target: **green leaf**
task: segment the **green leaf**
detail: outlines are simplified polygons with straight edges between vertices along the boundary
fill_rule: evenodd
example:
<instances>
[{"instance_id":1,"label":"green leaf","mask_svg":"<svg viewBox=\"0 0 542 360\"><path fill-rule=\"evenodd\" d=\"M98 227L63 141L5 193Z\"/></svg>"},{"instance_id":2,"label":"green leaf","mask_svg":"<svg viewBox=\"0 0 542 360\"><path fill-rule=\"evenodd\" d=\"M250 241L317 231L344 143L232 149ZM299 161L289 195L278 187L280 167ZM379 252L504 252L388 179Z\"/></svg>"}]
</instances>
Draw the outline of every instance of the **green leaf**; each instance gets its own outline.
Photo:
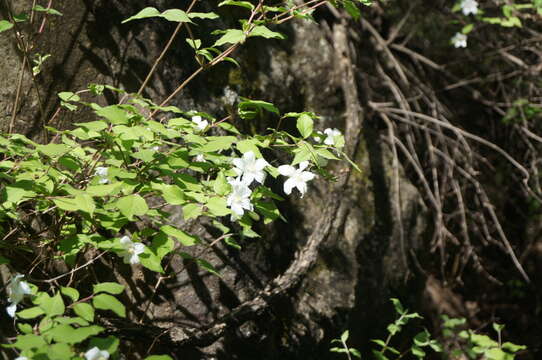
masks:
<instances>
[{"instance_id":1,"label":"green leaf","mask_svg":"<svg viewBox=\"0 0 542 360\"><path fill-rule=\"evenodd\" d=\"M114 282L103 282L105 283L101 283L93 285L93 293L96 294L100 292L105 292L110 294L114 294L114 295L122 293L124 290L124 285L119 284Z\"/></svg>"},{"instance_id":2,"label":"green leaf","mask_svg":"<svg viewBox=\"0 0 542 360\"><path fill-rule=\"evenodd\" d=\"M224 195L228 193L230 191L231 187L229 183L227 181L226 177L223 172L220 172L217 176L217 177L213 182L213 189L217 195Z\"/></svg>"},{"instance_id":3,"label":"green leaf","mask_svg":"<svg viewBox=\"0 0 542 360\"><path fill-rule=\"evenodd\" d=\"M62 92L58 93L58 96L61 100L66 102L75 101L75 102L80 101L80 96L72 92Z\"/></svg>"},{"instance_id":4,"label":"green leaf","mask_svg":"<svg viewBox=\"0 0 542 360\"><path fill-rule=\"evenodd\" d=\"M426 354L424 350L423 349L415 345L411 347L411 351L413 355L419 358L424 358Z\"/></svg>"},{"instance_id":5,"label":"green leaf","mask_svg":"<svg viewBox=\"0 0 542 360\"><path fill-rule=\"evenodd\" d=\"M182 211L184 220L188 220L191 219L196 218L202 214L202 206L198 204L192 203L191 203L184 206Z\"/></svg>"},{"instance_id":6,"label":"green leaf","mask_svg":"<svg viewBox=\"0 0 542 360\"><path fill-rule=\"evenodd\" d=\"M172 185L164 185L162 188L162 196L166 202L172 205L180 205L186 203L183 190L178 186Z\"/></svg>"},{"instance_id":7,"label":"green leaf","mask_svg":"<svg viewBox=\"0 0 542 360\"><path fill-rule=\"evenodd\" d=\"M25 334L31 334L33 333L33 329L31 325L24 323L19 323L21 322L17 323L17 328L18 326L19 330Z\"/></svg>"},{"instance_id":8,"label":"green leaf","mask_svg":"<svg viewBox=\"0 0 542 360\"><path fill-rule=\"evenodd\" d=\"M150 248L158 257L161 260L164 256L173 251L175 244L173 240L163 232L160 232L154 236Z\"/></svg>"},{"instance_id":9,"label":"green leaf","mask_svg":"<svg viewBox=\"0 0 542 360\"><path fill-rule=\"evenodd\" d=\"M394 307L395 311L399 314L403 314L406 312L403 307L399 299L395 298L392 298L390 299Z\"/></svg>"},{"instance_id":10,"label":"green leaf","mask_svg":"<svg viewBox=\"0 0 542 360\"><path fill-rule=\"evenodd\" d=\"M50 8L44 8L44 7L40 5L36 5L33 9L35 11L40 12L44 12L50 15L62 16L63 14L57 10Z\"/></svg>"},{"instance_id":11,"label":"green leaf","mask_svg":"<svg viewBox=\"0 0 542 360\"><path fill-rule=\"evenodd\" d=\"M207 137L211 140L207 144L203 145L199 150L203 152L216 152L216 151L229 149L233 143L237 141L237 138L233 136L220 136L216 137Z\"/></svg>"},{"instance_id":12,"label":"green leaf","mask_svg":"<svg viewBox=\"0 0 542 360\"><path fill-rule=\"evenodd\" d=\"M210 19L215 19L219 18L219 15L213 12L202 13L200 12L191 12L187 15L191 18Z\"/></svg>"},{"instance_id":13,"label":"green leaf","mask_svg":"<svg viewBox=\"0 0 542 360\"><path fill-rule=\"evenodd\" d=\"M335 160L339 160L339 158L325 148L318 148L317 150L316 148L316 153L324 158L329 159Z\"/></svg>"},{"instance_id":14,"label":"green leaf","mask_svg":"<svg viewBox=\"0 0 542 360\"><path fill-rule=\"evenodd\" d=\"M52 298L47 293L42 296L38 305L44 312L48 317L51 317L64 314L65 306L62 298L60 293L56 293Z\"/></svg>"},{"instance_id":15,"label":"green leaf","mask_svg":"<svg viewBox=\"0 0 542 360\"><path fill-rule=\"evenodd\" d=\"M294 158L292 162L292 165L296 165L304 161L312 160L316 160L316 153L314 148L309 143L305 142L303 142L300 147L294 150L294 154L295 154Z\"/></svg>"},{"instance_id":16,"label":"green leaf","mask_svg":"<svg viewBox=\"0 0 542 360\"><path fill-rule=\"evenodd\" d=\"M243 154L249 151L252 151L259 158L263 157L257 145L259 143L257 140L253 139L246 139L240 141L236 143L236 148Z\"/></svg>"},{"instance_id":17,"label":"green leaf","mask_svg":"<svg viewBox=\"0 0 542 360\"><path fill-rule=\"evenodd\" d=\"M102 310L111 310L116 314L121 317L126 317L126 310L124 305L118 300L114 297L110 295L106 294L99 294L92 299L93 304L94 308Z\"/></svg>"},{"instance_id":18,"label":"green leaf","mask_svg":"<svg viewBox=\"0 0 542 360\"><path fill-rule=\"evenodd\" d=\"M24 351L25 350L35 348L40 348L46 345L45 339L41 336L30 334L28 335L23 335L17 336L17 341L12 345L9 347L15 347L19 349Z\"/></svg>"},{"instance_id":19,"label":"green leaf","mask_svg":"<svg viewBox=\"0 0 542 360\"><path fill-rule=\"evenodd\" d=\"M170 356L166 355L152 355L147 357L143 360L173 360Z\"/></svg>"},{"instance_id":20,"label":"green leaf","mask_svg":"<svg viewBox=\"0 0 542 360\"><path fill-rule=\"evenodd\" d=\"M463 27L461 32L464 34L469 34L473 29L474 25L473 24L469 24Z\"/></svg>"},{"instance_id":21,"label":"green leaf","mask_svg":"<svg viewBox=\"0 0 542 360\"><path fill-rule=\"evenodd\" d=\"M228 29L214 44L213 46L219 46L227 44L233 44L242 43L245 41L246 37L245 33L241 30L237 29Z\"/></svg>"},{"instance_id":22,"label":"green leaf","mask_svg":"<svg viewBox=\"0 0 542 360\"><path fill-rule=\"evenodd\" d=\"M69 287L61 287L60 291L61 291L62 294L68 297L74 302L76 302L79 298L80 294L79 293L76 289Z\"/></svg>"},{"instance_id":23,"label":"green leaf","mask_svg":"<svg viewBox=\"0 0 542 360\"><path fill-rule=\"evenodd\" d=\"M78 303L73 306L73 308L74 312L80 317L90 322L94 322L94 309L90 304L84 303Z\"/></svg>"},{"instance_id":24,"label":"green leaf","mask_svg":"<svg viewBox=\"0 0 542 360\"><path fill-rule=\"evenodd\" d=\"M238 6L246 8L250 10L254 10L254 5L247 1L241 1L229 0L225 0L218 4L219 7L226 5L234 6Z\"/></svg>"},{"instance_id":25,"label":"green leaf","mask_svg":"<svg viewBox=\"0 0 542 360\"><path fill-rule=\"evenodd\" d=\"M505 326L506 325L495 323L493 323L492 326L494 330L498 333L502 333L501 332Z\"/></svg>"},{"instance_id":26,"label":"green leaf","mask_svg":"<svg viewBox=\"0 0 542 360\"><path fill-rule=\"evenodd\" d=\"M2 256L0 256L0 265L9 264L10 262L10 260Z\"/></svg>"},{"instance_id":27,"label":"green leaf","mask_svg":"<svg viewBox=\"0 0 542 360\"><path fill-rule=\"evenodd\" d=\"M33 319L46 313L38 306L35 306L30 308L22 310L17 312L17 317L24 319Z\"/></svg>"},{"instance_id":28,"label":"green leaf","mask_svg":"<svg viewBox=\"0 0 542 360\"><path fill-rule=\"evenodd\" d=\"M94 336L104 331L104 328L95 325L84 327L79 328L75 328L69 325L63 324L65 325L57 325L47 332L47 335L51 335L56 342L61 343L75 344L83 341L92 336Z\"/></svg>"},{"instance_id":29,"label":"green leaf","mask_svg":"<svg viewBox=\"0 0 542 360\"><path fill-rule=\"evenodd\" d=\"M242 119L249 120L253 119L264 110L280 115L279 109L272 104L271 103L259 100L252 100L245 98L241 98L241 101L238 106L238 113Z\"/></svg>"},{"instance_id":30,"label":"green leaf","mask_svg":"<svg viewBox=\"0 0 542 360\"><path fill-rule=\"evenodd\" d=\"M8 30L12 28L14 25L10 22L6 20L0 20L0 33Z\"/></svg>"},{"instance_id":31,"label":"green leaf","mask_svg":"<svg viewBox=\"0 0 542 360\"><path fill-rule=\"evenodd\" d=\"M345 344L349 337L349 332L347 329L346 332L345 330L341 336L341 341Z\"/></svg>"},{"instance_id":32,"label":"green leaf","mask_svg":"<svg viewBox=\"0 0 542 360\"><path fill-rule=\"evenodd\" d=\"M145 248L145 249L144 253L140 255L140 264L152 271L160 273L163 273L164 271L161 265L161 258L159 257L148 248Z\"/></svg>"},{"instance_id":33,"label":"green leaf","mask_svg":"<svg viewBox=\"0 0 542 360\"><path fill-rule=\"evenodd\" d=\"M179 9L171 9L164 11L160 16L169 21L176 22L193 23L188 15L183 11Z\"/></svg>"},{"instance_id":34,"label":"green leaf","mask_svg":"<svg viewBox=\"0 0 542 360\"><path fill-rule=\"evenodd\" d=\"M359 19L361 16L361 12L360 10L353 1L349 0L345 0L343 4L345 9L350 16L355 20L359 20Z\"/></svg>"},{"instance_id":35,"label":"green leaf","mask_svg":"<svg viewBox=\"0 0 542 360\"><path fill-rule=\"evenodd\" d=\"M136 194L132 194L121 198L115 203L120 212L125 216L131 221L133 220L134 216L141 216L146 214L148 210L148 206L145 200L141 196Z\"/></svg>"},{"instance_id":36,"label":"green leaf","mask_svg":"<svg viewBox=\"0 0 542 360\"><path fill-rule=\"evenodd\" d=\"M91 215L93 214L96 207L93 199L90 195L86 194L81 194L83 195L77 195L74 200L77 205L79 206L79 210L90 214Z\"/></svg>"},{"instance_id":37,"label":"green leaf","mask_svg":"<svg viewBox=\"0 0 542 360\"><path fill-rule=\"evenodd\" d=\"M42 145L38 145L37 150L47 156L51 157L55 157L68 153L71 149L70 147L64 144L56 144L50 143L52 144Z\"/></svg>"},{"instance_id":38,"label":"green leaf","mask_svg":"<svg viewBox=\"0 0 542 360\"><path fill-rule=\"evenodd\" d=\"M225 198L219 197L211 197L207 203L206 204L207 207L209 211L212 215L219 216L225 216L231 214L231 210L227 207L227 202Z\"/></svg>"},{"instance_id":39,"label":"green leaf","mask_svg":"<svg viewBox=\"0 0 542 360\"><path fill-rule=\"evenodd\" d=\"M188 246L192 246L201 242L198 237L189 234L181 230L169 225L165 225L160 228L160 230L166 234L174 237L182 243L183 245Z\"/></svg>"},{"instance_id":40,"label":"green leaf","mask_svg":"<svg viewBox=\"0 0 542 360\"><path fill-rule=\"evenodd\" d=\"M108 124L104 121L89 121L91 122L79 123L75 123L77 126L90 130L98 132L104 130L108 128Z\"/></svg>"},{"instance_id":41,"label":"green leaf","mask_svg":"<svg viewBox=\"0 0 542 360\"><path fill-rule=\"evenodd\" d=\"M192 48L196 50L200 48L202 43L200 39L195 39L193 40L189 38L186 38L185 40Z\"/></svg>"},{"instance_id":42,"label":"green leaf","mask_svg":"<svg viewBox=\"0 0 542 360\"><path fill-rule=\"evenodd\" d=\"M109 184L91 185L86 188L86 193L92 196L99 197L103 197L111 195L115 195L120 189L121 183L116 183L112 184Z\"/></svg>"},{"instance_id":43,"label":"green leaf","mask_svg":"<svg viewBox=\"0 0 542 360\"><path fill-rule=\"evenodd\" d=\"M255 26L253 30L249 33L249 37L260 36L258 37L263 37L268 39L272 38L281 39L285 39L285 36L280 33L272 31L265 26L261 25L257 25L259 26Z\"/></svg>"},{"instance_id":44,"label":"green leaf","mask_svg":"<svg viewBox=\"0 0 542 360\"><path fill-rule=\"evenodd\" d=\"M361 354L357 349L353 348L349 348L349 352L356 357L360 359L361 359Z\"/></svg>"},{"instance_id":45,"label":"green leaf","mask_svg":"<svg viewBox=\"0 0 542 360\"><path fill-rule=\"evenodd\" d=\"M521 350L525 350L527 347L523 345L519 345L508 342L506 342L502 344L502 349L512 353L515 353Z\"/></svg>"},{"instance_id":46,"label":"green leaf","mask_svg":"<svg viewBox=\"0 0 542 360\"><path fill-rule=\"evenodd\" d=\"M221 277L220 273L218 271L212 264L207 261L203 259L195 258L197 259L195 259L199 266L200 266L204 269L210 273L219 277Z\"/></svg>"},{"instance_id":47,"label":"green leaf","mask_svg":"<svg viewBox=\"0 0 542 360\"><path fill-rule=\"evenodd\" d=\"M105 107L97 107L94 112L99 116L109 120L110 123L115 124L127 124L129 116L127 112L123 109L116 105L113 105Z\"/></svg>"},{"instance_id":48,"label":"green leaf","mask_svg":"<svg viewBox=\"0 0 542 360\"><path fill-rule=\"evenodd\" d=\"M313 122L312 118L308 115L307 114L303 114L298 117L296 125L298 130L302 136L302 137L306 139L307 138L313 133Z\"/></svg>"},{"instance_id":49,"label":"green leaf","mask_svg":"<svg viewBox=\"0 0 542 360\"><path fill-rule=\"evenodd\" d=\"M132 16L128 18L121 22L123 24L130 21L139 19L155 17L159 17L160 13L156 8L152 7L146 7L135 15Z\"/></svg>"}]
</instances>

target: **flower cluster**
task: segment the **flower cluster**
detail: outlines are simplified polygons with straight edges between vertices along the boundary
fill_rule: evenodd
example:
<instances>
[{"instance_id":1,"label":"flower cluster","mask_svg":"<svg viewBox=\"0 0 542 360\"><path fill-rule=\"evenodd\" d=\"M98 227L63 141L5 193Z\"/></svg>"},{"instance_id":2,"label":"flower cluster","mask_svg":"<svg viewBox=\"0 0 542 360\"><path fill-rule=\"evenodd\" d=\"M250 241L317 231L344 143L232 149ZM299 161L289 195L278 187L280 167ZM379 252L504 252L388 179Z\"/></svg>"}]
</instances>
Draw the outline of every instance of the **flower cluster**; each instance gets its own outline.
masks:
<instances>
[{"instance_id":1,"label":"flower cluster","mask_svg":"<svg viewBox=\"0 0 542 360\"><path fill-rule=\"evenodd\" d=\"M97 347L94 347L90 349L83 355L85 356L85 360L108 360L110 356L109 352L105 350L101 350Z\"/></svg>"},{"instance_id":2,"label":"flower cluster","mask_svg":"<svg viewBox=\"0 0 542 360\"><path fill-rule=\"evenodd\" d=\"M95 172L95 176L99 177L99 183L102 184L106 184L109 182L108 175L108 168L106 167L96 167Z\"/></svg>"},{"instance_id":3,"label":"flower cluster","mask_svg":"<svg viewBox=\"0 0 542 360\"><path fill-rule=\"evenodd\" d=\"M303 197L307 189L307 182L313 180L316 175L308 171L304 171L308 166L308 162L304 161L299 164L299 168L297 170L295 167L288 165L282 165L278 167L278 170L281 175L289 177L284 184L284 192L289 195L292 191L293 188L297 188L301 194L301 197Z\"/></svg>"},{"instance_id":4,"label":"flower cluster","mask_svg":"<svg viewBox=\"0 0 542 360\"><path fill-rule=\"evenodd\" d=\"M251 189L249 187L253 181L263 184L265 177L264 168L270 165L263 159L256 159L254 152L248 151L240 158L234 158L232 162L235 167L234 170L237 175L237 178L227 180L232 187L232 191L227 199L227 204L233 211L232 219L236 219L240 217L244 214L244 210L252 211L253 207L249 200L252 193Z\"/></svg>"},{"instance_id":5,"label":"flower cluster","mask_svg":"<svg viewBox=\"0 0 542 360\"><path fill-rule=\"evenodd\" d=\"M466 15L472 14L475 15L478 13L478 9L479 3L475 0L462 0L461 4L460 4L463 14Z\"/></svg>"},{"instance_id":6,"label":"flower cluster","mask_svg":"<svg viewBox=\"0 0 542 360\"><path fill-rule=\"evenodd\" d=\"M22 301L25 295L31 295L31 290L27 282L22 280L25 276L21 274L16 274L11 280L7 288L8 296L8 300L10 304L6 309L7 313L12 317L15 317L16 309L18 303Z\"/></svg>"},{"instance_id":7,"label":"flower cluster","mask_svg":"<svg viewBox=\"0 0 542 360\"><path fill-rule=\"evenodd\" d=\"M203 120L201 116L194 116L192 117L192 121L196 126L196 128L200 131L202 131L207 128L208 124L208 122L207 120Z\"/></svg>"},{"instance_id":8,"label":"flower cluster","mask_svg":"<svg viewBox=\"0 0 542 360\"><path fill-rule=\"evenodd\" d=\"M342 135L340 131L337 129L326 128L323 132L321 131L317 131L316 134L317 134L314 138L315 141L319 143L321 142L325 134L325 138L323 141L324 144L331 146L336 146L341 135Z\"/></svg>"},{"instance_id":9,"label":"flower cluster","mask_svg":"<svg viewBox=\"0 0 542 360\"><path fill-rule=\"evenodd\" d=\"M248 151L240 158L233 159L234 170L237 174L237 178L229 178L228 183L232 186L232 190L227 199L227 205L233 211L232 220L238 219L244 214L245 210L252 211L254 207L250 201L252 191L249 186L255 181L263 185L266 176L264 169L271 165L264 159L256 159L254 152ZM295 187L297 188L303 197L307 189L307 182L314 179L315 174L305 170L309 164L307 161L300 163L298 169L290 165L282 165L278 167L278 172L282 175L288 177L284 184L284 192L289 195ZM327 136L331 138L337 134L332 133Z\"/></svg>"},{"instance_id":10,"label":"flower cluster","mask_svg":"<svg viewBox=\"0 0 542 360\"><path fill-rule=\"evenodd\" d=\"M467 46L467 35L460 33L456 33L452 39L451 40L451 41L455 48L466 48Z\"/></svg>"}]
</instances>

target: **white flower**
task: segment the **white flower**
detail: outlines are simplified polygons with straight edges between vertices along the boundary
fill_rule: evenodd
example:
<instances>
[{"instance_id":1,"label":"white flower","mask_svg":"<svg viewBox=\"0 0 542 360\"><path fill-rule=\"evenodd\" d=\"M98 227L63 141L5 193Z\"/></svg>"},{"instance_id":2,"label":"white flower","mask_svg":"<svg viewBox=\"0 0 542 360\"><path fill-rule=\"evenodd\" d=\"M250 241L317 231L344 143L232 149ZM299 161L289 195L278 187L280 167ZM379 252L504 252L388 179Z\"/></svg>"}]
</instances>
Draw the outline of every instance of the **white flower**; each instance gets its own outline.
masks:
<instances>
[{"instance_id":1,"label":"white flower","mask_svg":"<svg viewBox=\"0 0 542 360\"><path fill-rule=\"evenodd\" d=\"M15 360L28 360L28 358L24 356L20 356L14 359Z\"/></svg>"},{"instance_id":2,"label":"white flower","mask_svg":"<svg viewBox=\"0 0 542 360\"><path fill-rule=\"evenodd\" d=\"M451 41L455 48L461 48L459 47L466 48L467 46L467 35L460 33L456 33L452 39L451 40Z\"/></svg>"},{"instance_id":3,"label":"white flower","mask_svg":"<svg viewBox=\"0 0 542 360\"><path fill-rule=\"evenodd\" d=\"M341 135L341 133L338 129L334 129L328 128L324 130L324 132L326 135L327 136L325 140L324 139L324 144L332 146L335 145L335 144L337 137Z\"/></svg>"},{"instance_id":4,"label":"white flower","mask_svg":"<svg viewBox=\"0 0 542 360\"><path fill-rule=\"evenodd\" d=\"M153 145L152 150L157 151L160 149L159 146L154 146Z\"/></svg>"},{"instance_id":5,"label":"white flower","mask_svg":"<svg viewBox=\"0 0 542 360\"><path fill-rule=\"evenodd\" d=\"M263 184L265 177L265 172L262 170L269 165L268 162L263 159L256 159L253 151L249 151L244 154L242 158L236 158L232 161L235 166L234 170L238 175L242 177L242 181L248 186L255 180L261 184Z\"/></svg>"},{"instance_id":6,"label":"white flower","mask_svg":"<svg viewBox=\"0 0 542 360\"><path fill-rule=\"evenodd\" d=\"M295 167L288 165L282 165L278 167L278 170L281 175L289 177L289 179L285 181L284 186L284 192L289 195L292 191L293 188L297 188L301 194L301 197L303 197L307 189L307 182L313 180L316 174L303 170L308 167L308 162L304 161L299 164L299 168L295 170Z\"/></svg>"},{"instance_id":7,"label":"white flower","mask_svg":"<svg viewBox=\"0 0 542 360\"><path fill-rule=\"evenodd\" d=\"M7 287L8 296L8 300L11 304L6 308L7 313L12 317L15 317L16 309L18 303L23 299L24 295L28 295L31 294L31 289L26 281L20 281L25 276L21 274L16 274L12 279L10 283Z\"/></svg>"},{"instance_id":8,"label":"white flower","mask_svg":"<svg viewBox=\"0 0 542 360\"><path fill-rule=\"evenodd\" d=\"M96 167L95 172L95 176L101 177L100 178L99 183L101 184L105 184L109 182L108 175L108 168L106 167Z\"/></svg>"},{"instance_id":9,"label":"white flower","mask_svg":"<svg viewBox=\"0 0 542 360\"><path fill-rule=\"evenodd\" d=\"M461 4L461 8L464 15L468 15L471 14L476 15L478 11L478 2L475 0L462 0Z\"/></svg>"},{"instance_id":10,"label":"white flower","mask_svg":"<svg viewBox=\"0 0 542 360\"><path fill-rule=\"evenodd\" d=\"M228 182L232 187L232 191L229 195L227 199L227 205L233 211L232 220L239 218L244 214L244 210L253 211L253 206L250 201L250 197L252 192L245 182L241 178L240 176L235 179L229 178Z\"/></svg>"},{"instance_id":11,"label":"white flower","mask_svg":"<svg viewBox=\"0 0 542 360\"><path fill-rule=\"evenodd\" d=\"M315 142L319 143L321 142L324 135L323 135L322 131L316 131L317 135L312 138L316 141Z\"/></svg>"},{"instance_id":12,"label":"white flower","mask_svg":"<svg viewBox=\"0 0 542 360\"><path fill-rule=\"evenodd\" d=\"M205 162L205 158L203 154L198 154L197 156L196 154L195 161L198 162Z\"/></svg>"},{"instance_id":13,"label":"white flower","mask_svg":"<svg viewBox=\"0 0 542 360\"><path fill-rule=\"evenodd\" d=\"M105 360L109 359L110 355L107 350L101 350L97 347L94 347L90 349L84 354L86 360Z\"/></svg>"},{"instance_id":14,"label":"white flower","mask_svg":"<svg viewBox=\"0 0 542 360\"><path fill-rule=\"evenodd\" d=\"M193 121L196 125L197 129L201 131L205 129L208 125L208 121L207 120L203 120L201 116L193 116L192 119L192 123Z\"/></svg>"},{"instance_id":15,"label":"white flower","mask_svg":"<svg viewBox=\"0 0 542 360\"><path fill-rule=\"evenodd\" d=\"M140 263L139 254L143 253L145 249L145 245L141 243L137 242L135 243L131 241L130 237L124 235L120 240L121 246L123 247L124 251L119 254L125 258L123 260L125 264L132 264L132 265Z\"/></svg>"}]
</instances>

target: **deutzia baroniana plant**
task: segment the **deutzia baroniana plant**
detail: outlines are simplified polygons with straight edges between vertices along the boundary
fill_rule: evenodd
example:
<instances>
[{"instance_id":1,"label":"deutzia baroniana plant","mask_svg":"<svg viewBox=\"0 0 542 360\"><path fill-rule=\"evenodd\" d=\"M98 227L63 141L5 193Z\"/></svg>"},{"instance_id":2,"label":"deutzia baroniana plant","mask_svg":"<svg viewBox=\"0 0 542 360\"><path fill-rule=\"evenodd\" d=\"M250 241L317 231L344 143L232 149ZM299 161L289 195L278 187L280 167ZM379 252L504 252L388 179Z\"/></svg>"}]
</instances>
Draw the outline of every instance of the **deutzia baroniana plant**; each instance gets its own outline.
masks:
<instances>
[{"instance_id":1,"label":"deutzia baroniana plant","mask_svg":"<svg viewBox=\"0 0 542 360\"><path fill-rule=\"evenodd\" d=\"M208 26L194 27L194 39L187 39L193 51L194 65L201 67L164 100L157 103L140 95L107 85L89 84L88 89L60 92L58 118L84 107L93 118L88 122L71 124L69 129L44 128L46 138L54 140L40 143L19 134L0 133L0 233L8 240L17 239L8 253L16 261L0 256L0 264L10 264L14 269L29 270L40 256L53 257L68 269L65 273L47 276L48 271L33 271L36 286L23 280L23 275L16 275L7 287L9 316L16 317L18 327L13 333L15 341L4 346L14 349L12 355L30 359L47 358L53 348L56 360L123 358L119 352L120 342L106 326L110 321L98 321L104 316L116 316L131 321L126 311L138 311L139 304L125 304L115 297L124 292L124 286L116 282L100 282L101 271L93 272L94 267L117 262L141 266L161 280L172 275L168 264L190 246L205 248L208 240L220 241L238 251L241 247L236 241L260 236L253 228L256 221L266 224L283 218L275 202L285 200L265 183L278 183L289 196L295 187L303 197L308 191L307 183L318 175L329 181L335 177L327 165L331 160L346 161L359 170L343 151L344 137L337 129L315 130L314 125L322 120L313 112L283 113L273 104L262 100L236 97L237 105L224 114L182 109L170 103L199 72L224 61L238 63L230 56L250 37L281 39L286 37L266 26L281 24L271 19L310 18L310 11L326 3L295 5L288 0L281 6L255 6L250 2L223 1L216 6L239 6L248 13L240 29L218 29L210 34L205 32ZM162 11L148 7L123 22L152 18L189 24L199 21L212 21L220 17L216 12L185 12L179 8ZM223 235L212 240L212 232L204 233L205 239L190 233L184 224L200 219L206 221ZM270 128L257 134L245 134L235 126L240 122L253 122L268 123ZM194 256L195 261L212 274L220 273L209 262ZM80 281L89 269L97 283L88 285L91 280ZM118 103L107 103L111 92L122 97ZM22 311L17 309L26 295L29 299ZM355 11L350 0L346 11ZM38 233L35 224L46 224ZM219 35L214 41L208 42L213 35ZM131 233L120 238L114 235ZM341 0L332 5L344 5ZM153 290L159 290L160 280Z\"/></svg>"}]
</instances>

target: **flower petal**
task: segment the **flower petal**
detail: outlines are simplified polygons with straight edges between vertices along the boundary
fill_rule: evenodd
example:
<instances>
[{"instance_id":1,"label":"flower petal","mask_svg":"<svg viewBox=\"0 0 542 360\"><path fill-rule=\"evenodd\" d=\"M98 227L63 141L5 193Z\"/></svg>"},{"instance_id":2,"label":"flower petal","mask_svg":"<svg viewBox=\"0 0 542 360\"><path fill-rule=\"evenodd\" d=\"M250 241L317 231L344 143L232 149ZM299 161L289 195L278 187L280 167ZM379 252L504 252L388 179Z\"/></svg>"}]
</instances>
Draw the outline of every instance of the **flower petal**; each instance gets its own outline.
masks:
<instances>
[{"instance_id":1,"label":"flower petal","mask_svg":"<svg viewBox=\"0 0 542 360\"><path fill-rule=\"evenodd\" d=\"M123 236L120 240L120 244L125 248L130 247L133 243L130 238L129 236Z\"/></svg>"},{"instance_id":2,"label":"flower petal","mask_svg":"<svg viewBox=\"0 0 542 360\"><path fill-rule=\"evenodd\" d=\"M297 186L296 185L296 183L294 179L293 178L289 178L289 179L285 181L284 186L284 192L289 195L290 194L291 194L293 187Z\"/></svg>"},{"instance_id":3,"label":"flower petal","mask_svg":"<svg viewBox=\"0 0 542 360\"><path fill-rule=\"evenodd\" d=\"M284 176L291 176L295 174L295 168L289 165L282 165L277 168L277 169L280 174Z\"/></svg>"},{"instance_id":4,"label":"flower petal","mask_svg":"<svg viewBox=\"0 0 542 360\"><path fill-rule=\"evenodd\" d=\"M255 160L255 155L253 151L249 151L245 153L244 152L243 159L245 162L246 163L253 163Z\"/></svg>"},{"instance_id":5,"label":"flower petal","mask_svg":"<svg viewBox=\"0 0 542 360\"><path fill-rule=\"evenodd\" d=\"M310 181L314 179L316 175L313 173L307 171L303 171L300 176L303 181L306 182Z\"/></svg>"},{"instance_id":6,"label":"flower petal","mask_svg":"<svg viewBox=\"0 0 542 360\"><path fill-rule=\"evenodd\" d=\"M135 253L131 254L131 255L129 259L130 264L133 265L139 264L140 262L139 256Z\"/></svg>"},{"instance_id":7,"label":"flower petal","mask_svg":"<svg viewBox=\"0 0 542 360\"><path fill-rule=\"evenodd\" d=\"M134 243L133 250L134 248L134 253L138 255L139 254L143 253L145 250L145 245L141 243L137 242L139 243Z\"/></svg>"},{"instance_id":8,"label":"flower petal","mask_svg":"<svg viewBox=\"0 0 542 360\"><path fill-rule=\"evenodd\" d=\"M233 165L237 168L239 168L242 172L245 166L243 160L240 158L234 158L232 161Z\"/></svg>"},{"instance_id":9,"label":"flower petal","mask_svg":"<svg viewBox=\"0 0 542 360\"><path fill-rule=\"evenodd\" d=\"M7 312L10 317L14 318L15 316L16 311L17 303L14 303L5 308Z\"/></svg>"},{"instance_id":10,"label":"flower petal","mask_svg":"<svg viewBox=\"0 0 542 360\"><path fill-rule=\"evenodd\" d=\"M300 163L299 166L299 170L301 171L305 169L309 164L309 162L308 161L304 161Z\"/></svg>"},{"instance_id":11,"label":"flower petal","mask_svg":"<svg viewBox=\"0 0 542 360\"><path fill-rule=\"evenodd\" d=\"M255 168L259 171L263 170L265 167L269 165L269 164L266 160L262 159L257 159L255 164Z\"/></svg>"}]
</instances>

